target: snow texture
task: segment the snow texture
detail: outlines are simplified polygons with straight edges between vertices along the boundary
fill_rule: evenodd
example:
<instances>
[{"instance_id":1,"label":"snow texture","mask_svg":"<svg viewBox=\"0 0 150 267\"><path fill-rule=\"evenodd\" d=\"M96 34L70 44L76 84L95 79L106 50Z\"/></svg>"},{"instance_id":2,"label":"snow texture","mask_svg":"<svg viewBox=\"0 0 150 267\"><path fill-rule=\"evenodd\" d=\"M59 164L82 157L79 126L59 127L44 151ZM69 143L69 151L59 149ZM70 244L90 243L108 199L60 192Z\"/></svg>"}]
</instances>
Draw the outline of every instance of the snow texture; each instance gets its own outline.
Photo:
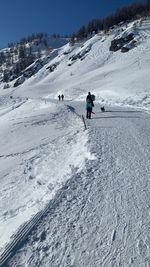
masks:
<instances>
[{"instance_id":1,"label":"snow texture","mask_svg":"<svg viewBox=\"0 0 150 267\"><path fill-rule=\"evenodd\" d=\"M72 47L68 44L58 50L53 58L33 76L18 87L13 87L3 90L3 84L0 85L0 181L0 266L23 267L48 266L57 267L78 267L119 266L146 267L150 265L150 134L149 112L150 108L149 70L150 66L150 23L148 19L135 22L115 28L108 34L100 33L81 43L77 43ZM119 38L133 32L137 46L131 48L128 53L114 52L109 50L111 42L114 38ZM85 97L90 90L96 97L94 112L91 120L86 120L86 131L81 117L85 114ZM63 102L58 100L58 95L63 93L65 97ZM50 72L48 67L58 63L53 72ZM101 112L101 105L105 105L106 112Z\"/></svg>"}]
</instances>

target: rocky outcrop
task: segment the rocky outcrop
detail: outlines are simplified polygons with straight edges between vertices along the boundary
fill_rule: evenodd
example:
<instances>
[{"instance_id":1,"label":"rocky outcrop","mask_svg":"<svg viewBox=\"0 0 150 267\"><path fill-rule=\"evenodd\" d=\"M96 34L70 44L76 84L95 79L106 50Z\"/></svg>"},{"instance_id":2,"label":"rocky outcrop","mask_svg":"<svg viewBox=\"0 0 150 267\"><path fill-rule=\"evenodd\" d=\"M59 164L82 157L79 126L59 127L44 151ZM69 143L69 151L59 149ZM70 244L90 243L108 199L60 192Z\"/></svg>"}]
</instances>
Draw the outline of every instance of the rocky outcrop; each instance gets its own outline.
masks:
<instances>
[{"instance_id":1,"label":"rocky outcrop","mask_svg":"<svg viewBox=\"0 0 150 267\"><path fill-rule=\"evenodd\" d=\"M7 89L10 88L9 84L8 83L4 84L4 85L3 89Z\"/></svg>"},{"instance_id":2,"label":"rocky outcrop","mask_svg":"<svg viewBox=\"0 0 150 267\"><path fill-rule=\"evenodd\" d=\"M130 49L130 47L125 47L125 45L126 45L134 39L134 37L133 33L131 33L125 37L118 38L111 41L111 45L109 49L111 51L115 52L121 49L122 52L128 52Z\"/></svg>"},{"instance_id":3,"label":"rocky outcrop","mask_svg":"<svg viewBox=\"0 0 150 267\"><path fill-rule=\"evenodd\" d=\"M23 71L22 70L22 75L26 78L30 78L30 77L38 72L44 65L42 60L38 59L39 60L35 60L37 61L28 68Z\"/></svg>"},{"instance_id":4,"label":"rocky outcrop","mask_svg":"<svg viewBox=\"0 0 150 267\"><path fill-rule=\"evenodd\" d=\"M47 69L51 72L53 72L59 63L54 63L56 64L53 64L47 67L46 69Z\"/></svg>"},{"instance_id":5,"label":"rocky outcrop","mask_svg":"<svg viewBox=\"0 0 150 267\"><path fill-rule=\"evenodd\" d=\"M25 77L23 76L22 76L18 78L14 84L14 87L16 87L20 85L25 81Z\"/></svg>"},{"instance_id":6,"label":"rocky outcrop","mask_svg":"<svg viewBox=\"0 0 150 267\"><path fill-rule=\"evenodd\" d=\"M68 66L71 66L73 63L74 62L79 59L82 60L86 57L86 55L91 49L92 45L89 45L87 46L80 51L80 52L73 55L69 58L70 62L69 61Z\"/></svg>"},{"instance_id":7,"label":"rocky outcrop","mask_svg":"<svg viewBox=\"0 0 150 267\"><path fill-rule=\"evenodd\" d=\"M121 50L122 53L128 52L130 49L127 47L122 47Z\"/></svg>"}]
</instances>

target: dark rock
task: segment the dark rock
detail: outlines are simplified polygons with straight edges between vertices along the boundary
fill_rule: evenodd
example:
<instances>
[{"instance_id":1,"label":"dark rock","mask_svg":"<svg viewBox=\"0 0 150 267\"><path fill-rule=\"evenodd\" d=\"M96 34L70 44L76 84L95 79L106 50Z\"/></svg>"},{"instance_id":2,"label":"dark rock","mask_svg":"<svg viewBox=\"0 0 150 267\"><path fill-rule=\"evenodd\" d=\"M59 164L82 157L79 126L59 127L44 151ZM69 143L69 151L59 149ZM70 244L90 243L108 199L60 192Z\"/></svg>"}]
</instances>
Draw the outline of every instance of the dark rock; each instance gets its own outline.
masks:
<instances>
[{"instance_id":1,"label":"dark rock","mask_svg":"<svg viewBox=\"0 0 150 267\"><path fill-rule=\"evenodd\" d=\"M18 78L14 84L14 87L16 87L20 85L25 81L25 77L23 76L22 76Z\"/></svg>"},{"instance_id":2,"label":"dark rock","mask_svg":"<svg viewBox=\"0 0 150 267\"><path fill-rule=\"evenodd\" d=\"M59 63L54 63L56 64L53 64L47 67L46 69L49 69L50 72L53 72L57 66L58 64Z\"/></svg>"},{"instance_id":3,"label":"dark rock","mask_svg":"<svg viewBox=\"0 0 150 267\"><path fill-rule=\"evenodd\" d=\"M133 40L134 36L132 32L131 34L130 34L123 38L124 37L118 38L120 39L115 39L111 41L111 45L109 49L111 51L115 52L121 49L122 49L123 46L127 44L132 40Z\"/></svg>"},{"instance_id":4,"label":"dark rock","mask_svg":"<svg viewBox=\"0 0 150 267\"><path fill-rule=\"evenodd\" d=\"M124 53L129 51L130 49L126 47L122 47L121 49L121 53L122 51Z\"/></svg>"},{"instance_id":5,"label":"dark rock","mask_svg":"<svg viewBox=\"0 0 150 267\"><path fill-rule=\"evenodd\" d=\"M4 85L3 89L7 89L10 88L9 84L8 83Z\"/></svg>"}]
</instances>

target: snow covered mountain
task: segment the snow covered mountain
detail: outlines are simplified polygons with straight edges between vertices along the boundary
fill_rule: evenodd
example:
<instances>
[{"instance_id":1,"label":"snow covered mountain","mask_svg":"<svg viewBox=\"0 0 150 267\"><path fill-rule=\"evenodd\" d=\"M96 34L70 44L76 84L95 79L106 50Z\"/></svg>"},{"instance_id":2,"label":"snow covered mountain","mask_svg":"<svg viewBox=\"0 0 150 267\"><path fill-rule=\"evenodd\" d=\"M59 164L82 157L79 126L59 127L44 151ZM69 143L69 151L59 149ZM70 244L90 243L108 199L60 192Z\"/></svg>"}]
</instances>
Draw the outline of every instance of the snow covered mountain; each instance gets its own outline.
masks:
<instances>
[{"instance_id":1,"label":"snow covered mountain","mask_svg":"<svg viewBox=\"0 0 150 267\"><path fill-rule=\"evenodd\" d=\"M33 95L41 85L46 94L48 88L49 96L56 99L58 94L63 92L68 99L72 98L73 99L83 100L87 91L92 91L96 95L97 101L103 101L114 104L126 104L133 105L145 108L149 108L149 74L149 35L150 27L149 18L145 18L128 24L124 24L111 30L106 34L101 32L86 41L78 42L73 46L67 44L63 47L54 50L45 58L38 60L25 70L19 80L22 81L16 85L23 83L23 87L16 91L23 96L32 97L32 91ZM13 87L17 80L10 82L9 86ZM115 40L116 52L113 51L114 42ZM3 83L1 83L1 88L5 87Z\"/></svg>"},{"instance_id":2,"label":"snow covered mountain","mask_svg":"<svg viewBox=\"0 0 150 267\"><path fill-rule=\"evenodd\" d=\"M50 267L67 266L71 267L76 266L96 267L101 266L150 266L150 184L149 180L150 170L150 139L149 130L150 90L149 86L150 50L150 20L149 17L115 27L106 33L102 32L73 45L67 44L52 51L40 61L36 61L25 70L20 77L21 83L14 87L16 80L12 80L9 84L9 88L4 88L4 82L0 83L0 180L1 184L0 193L0 266L39 266ZM86 120L87 130L85 130L82 118L85 112L85 97L90 90L96 97L94 112L91 120ZM58 101L58 94L64 94L64 101ZM106 105L106 112L102 113L100 109L101 105Z\"/></svg>"},{"instance_id":3,"label":"snow covered mountain","mask_svg":"<svg viewBox=\"0 0 150 267\"><path fill-rule=\"evenodd\" d=\"M20 42L16 43L9 44L10 48L1 49L0 52L0 80L5 83L4 85L4 89L7 89L9 87L9 83L17 78L22 75L20 79L20 83L19 82L14 85L17 86L23 82L24 82L25 78L28 78L32 75L36 73L45 63L46 59L51 51L53 51L53 49L59 48L64 45L68 42L68 39L66 38L56 36L54 37L48 37L47 34L40 33L38 34L33 34L33 35L26 38L23 38ZM26 68L29 69L28 71L25 71ZM32 63L34 66L34 68L32 68Z\"/></svg>"}]
</instances>

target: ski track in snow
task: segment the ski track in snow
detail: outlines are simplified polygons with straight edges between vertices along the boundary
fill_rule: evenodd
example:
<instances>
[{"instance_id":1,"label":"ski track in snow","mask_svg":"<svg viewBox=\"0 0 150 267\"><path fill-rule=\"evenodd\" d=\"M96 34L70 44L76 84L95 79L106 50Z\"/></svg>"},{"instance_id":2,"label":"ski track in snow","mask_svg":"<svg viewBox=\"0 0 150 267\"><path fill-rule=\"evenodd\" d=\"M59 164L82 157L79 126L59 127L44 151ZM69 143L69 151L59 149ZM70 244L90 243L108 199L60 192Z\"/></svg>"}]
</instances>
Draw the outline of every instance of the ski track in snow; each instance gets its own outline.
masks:
<instances>
[{"instance_id":1,"label":"ski track in snow","mask_svg":"<svg viewBox=\"0 0 150 267\"><path fill-rule=\"evenodd\" d=\"M86 165L78 174L74 168L72 171L72 176L58 192L49 205L49 210L33 230L24 243L15 253L12 259L9 261L8 266L25 266L64 267L66 266L73 267L123 266L142 266L150 266L150 203L149 190L150 156L149 115L139 111L116 109L107 108L110 112L101 113L96 106L96 113L91 121L87 121L89 139L88 146L91 152L95 156L93 160L86 160ZM78 114L82 114L81 104L72 104L72 110Z\"/></svg>"},{"instance_id":2,"label":"ski track in snow","mask_svg":"<svg viewBox=\"0 0 150 267\"><path fill-rule=\"evenodd\" d=\"M150 168L150 137L149 114L136 109L138 107L150 111L149 77L150 39L150 18L129 23L113 30L108 34L98 34L89 39L70 48L69 44L51 54L50 60L39 72L17 88L11 87L4 91L1 84L0 111L0 179L1 183L0 194L0 266L23 267L33 267L38 266L51 267L114 267L150 267L150 186L149 182ZM81 116L84 112L85 103L69 101L71 99L84 101L87 92L92 90L96 97L96 101L104 103L135 106L134 110L128 109L107 107L105 113L101 113L98 104L94 106L96 113L90 121L86 121L88 128L85 132ZM113 39L133 32L135 36L136 46L127 53L109 51L110 44ZM60 103L56 100L58 95L63 93L68 100ZM47 66L57 63L55 71L49 73ZM77 58L73 62L70 58L75 55L82 55L82 59Z\"/></svg>"}]
</instances>

